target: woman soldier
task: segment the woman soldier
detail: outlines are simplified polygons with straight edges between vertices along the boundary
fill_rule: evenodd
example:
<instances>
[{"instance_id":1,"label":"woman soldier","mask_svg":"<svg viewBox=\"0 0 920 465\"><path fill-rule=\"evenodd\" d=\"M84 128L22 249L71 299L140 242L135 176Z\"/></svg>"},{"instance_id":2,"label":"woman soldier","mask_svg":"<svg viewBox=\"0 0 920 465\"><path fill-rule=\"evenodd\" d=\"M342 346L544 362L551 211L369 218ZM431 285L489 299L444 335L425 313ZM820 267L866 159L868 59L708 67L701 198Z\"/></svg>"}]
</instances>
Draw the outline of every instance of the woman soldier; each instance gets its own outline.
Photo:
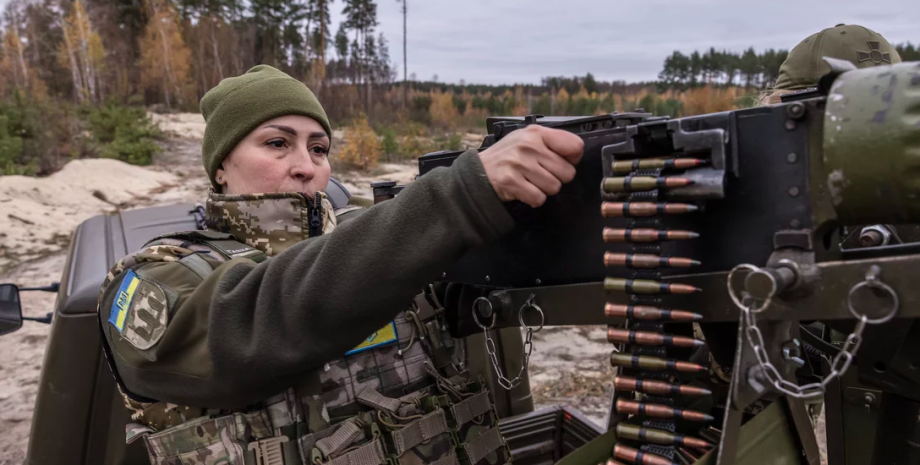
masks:
<instances>
[{"instance_id":1,"label":"woman soldier","mask_svg":"<svg viewBox=\"0 0 920 465\"><path fill-rule=\"evenodd\" d=\"M468 250L498 239L515 225L503 203L517 199L536 208L573 178L584 142L572 133L535 126L516 131L481 153L470 149L447 168L434 170L388 201L362 211L334 212L323 191L330 179L329 150L332 132L323 108L306 85L264 64L220 83L203 97L200 107L207 123L202 150L203 164L213 186L206 205L208 230L169 234L121 260L108 274L100 296L99 314L107 356L135 420L128 428L128 441L143 437L154 464L381 464L385 463L498 464L511 459L498 431L487 392L457 369L446 353L436 311L405 311L415 295Z\"/></svg>"}]
</instances>

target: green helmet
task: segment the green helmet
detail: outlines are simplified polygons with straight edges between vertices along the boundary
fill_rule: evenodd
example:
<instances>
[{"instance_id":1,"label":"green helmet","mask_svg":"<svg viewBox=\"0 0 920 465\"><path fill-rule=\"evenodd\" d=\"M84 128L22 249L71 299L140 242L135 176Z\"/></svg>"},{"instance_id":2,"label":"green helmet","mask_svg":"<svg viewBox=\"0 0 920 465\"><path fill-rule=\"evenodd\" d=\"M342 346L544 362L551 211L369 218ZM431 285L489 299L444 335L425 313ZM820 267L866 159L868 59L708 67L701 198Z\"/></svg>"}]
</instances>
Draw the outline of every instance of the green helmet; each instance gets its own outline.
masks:
<instances>
[{"instance_id":1,"label":"green helmet","mask_svg":"<svg viewBox=\"0 0 920 465\"><path fill-rule=\"evenodd\" d=\"M822 58L826 56L850 61L859 68L897 63L901 62L899 54L883 36L863 26L839 24L832 28L828 28L810 36L794 47L781 66L775 89L780 90L800 90L816 86L820 77L831 70Z\"/></svg>"}]
</instances>

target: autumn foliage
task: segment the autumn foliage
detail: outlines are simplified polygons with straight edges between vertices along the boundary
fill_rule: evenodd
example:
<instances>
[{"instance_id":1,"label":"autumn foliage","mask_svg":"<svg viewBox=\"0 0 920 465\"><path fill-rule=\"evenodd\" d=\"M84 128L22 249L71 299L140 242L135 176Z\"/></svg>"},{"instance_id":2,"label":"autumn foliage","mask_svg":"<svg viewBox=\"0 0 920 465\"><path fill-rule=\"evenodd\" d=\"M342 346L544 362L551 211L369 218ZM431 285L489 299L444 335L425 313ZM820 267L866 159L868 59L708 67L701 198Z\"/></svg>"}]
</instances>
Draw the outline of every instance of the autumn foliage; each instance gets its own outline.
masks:
<instances>
[{"instance_id":1,"label":"autumn foliage","mask_svg":"<svg viewBox=\"0 0 920 465\"><path fill-rule=\"evenodd\" d=\"M335 160L350 168L365 169L376 166L382 152L381 142L365 116L361 115L345 128L343 145Z\"/></svg>"}]
</instances>

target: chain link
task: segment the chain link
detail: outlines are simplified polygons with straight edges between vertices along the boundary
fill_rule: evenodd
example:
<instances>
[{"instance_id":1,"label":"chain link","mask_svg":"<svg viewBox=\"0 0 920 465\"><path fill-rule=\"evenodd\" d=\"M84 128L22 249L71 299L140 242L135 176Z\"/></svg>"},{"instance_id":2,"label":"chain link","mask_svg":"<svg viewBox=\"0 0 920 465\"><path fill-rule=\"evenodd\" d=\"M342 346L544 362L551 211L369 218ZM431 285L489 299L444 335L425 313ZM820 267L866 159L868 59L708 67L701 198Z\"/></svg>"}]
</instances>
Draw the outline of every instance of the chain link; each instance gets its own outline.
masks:
<instances>
[{"instance_id":1,"label":"chain link","mask_svg":"<svg viewBox=\"0 0 920 465\"><path fill-rule=\"evenodd\" d=\"M497 376L497 381L500 386L506 390L510 390L519 385L529 365L530 358L533 348L533 343L532 339L534 332L539 332L542 329L545 317L541 308L534 301L536 297L532 294L522 306L519 311L519 320L522 326L528 327L523 345L523 359L520 370L517 375L512 379L508 379L500 367L497 352L496 345L490 334L490 330L495 324L494 312L491 325L487 327L479 323L477 318L476 323L482 328L485 340L485 346ZM539 328L535 331L533 327L524 324L523 316L525 311L531 308L539 312L541 322ZM474 302L474 319L477 311Z\"/></svg>"},{"instance_id":2,"label":"chain link","mask_svg":"<svg viewBox=\"0 0 920 465\"><path fill-rule=\"evenodd\" d=\"M755 309L745 303L754 300L745 292L741 301L737 298L731 284L731 278L736 270L745 269L757 272L758 268L752 265L739 265L729 273L728 288L731 298L741 311L741 322L744 328L745 338L756 356L761 372L777 391L792 397L802 399L816 397L824 394L828 383L845 374L849 368L862 342L862 335L867 324L879 324L893 317L898 307L898 299L895 291L877 279L878 269L873 269L867 274L866 279L853 287L848 296L848 304L851 312L859 319L853 333L849 334L841 350L830 363L831 372L821 381L800 386L784 379L777 368L770 362L762 334L757 325L756 315L766 309L777 291L775 286L770 293L765 302ZM894 304L888 316L875 320L870 320L866 315L858 313L854 308L851 301L854 291L863 286L876 287L890 292L894 300Z\"/></svg>"}]
</instances>

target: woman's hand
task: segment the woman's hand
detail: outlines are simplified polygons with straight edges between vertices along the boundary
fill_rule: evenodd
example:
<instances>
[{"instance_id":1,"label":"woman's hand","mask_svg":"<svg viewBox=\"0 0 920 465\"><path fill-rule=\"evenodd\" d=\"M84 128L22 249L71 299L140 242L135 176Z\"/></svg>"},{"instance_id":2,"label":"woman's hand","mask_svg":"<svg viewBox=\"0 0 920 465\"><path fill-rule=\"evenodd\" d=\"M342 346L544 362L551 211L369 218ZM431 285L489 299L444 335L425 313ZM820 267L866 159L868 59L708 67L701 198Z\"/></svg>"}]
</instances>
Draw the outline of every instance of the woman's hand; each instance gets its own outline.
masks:
<instances>
[{"instance_id":1,"label":"woman's hand","mask_svg":"<svg viewBox=\"0 0 920 465\"><path fill-rule=\"evenodd\" d=\"M548 196L557 194L563 185L571 181L576 173L574 165L578 163L582 156L584 141L576 135L567 131L548 128L537 125L531 125L523 129L516 130L479 154L488 179L501 200L506 201L518 200L533 207L539 207L545 202Z\"/></svg>"}]
</instances>

